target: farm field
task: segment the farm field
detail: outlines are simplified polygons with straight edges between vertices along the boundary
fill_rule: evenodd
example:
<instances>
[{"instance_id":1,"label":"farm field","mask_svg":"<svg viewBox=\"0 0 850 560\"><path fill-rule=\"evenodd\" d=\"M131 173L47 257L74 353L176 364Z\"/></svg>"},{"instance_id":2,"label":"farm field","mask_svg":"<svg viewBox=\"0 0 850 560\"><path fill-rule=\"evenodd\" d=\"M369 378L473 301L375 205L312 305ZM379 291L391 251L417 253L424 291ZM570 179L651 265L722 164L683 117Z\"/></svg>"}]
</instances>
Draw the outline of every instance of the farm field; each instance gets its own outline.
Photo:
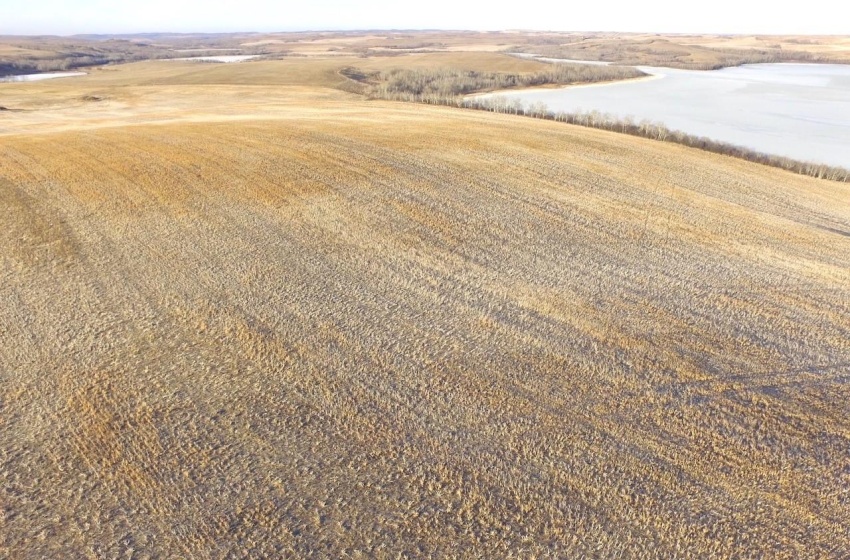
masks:
<instances>
[{"instance_id":1,"label":"farm field","mask_svg":"<svg viewBox=\"0 0 850 560\"><path fill-rule=\"evenodd\" d=\"M90 69L88 76L0 86L0 553L0 558L435 557L548 558L847 558L850 552L850 187L685 147L554 122L486 112L366 99L340 70L351 66L379 72L400 65L537 73L547 65L481 50L358 59L347 55L225 64L153 61Z\"/></svg>"},{"instance_id":2,"label":"farm field","mask_svg":"<svg viewBox=\"0 0 850 560\"><path fill-rule=\"evenodd\" d=\"M359 31L341 32L180 34L170 33L154 33L130 35L78 35L67 37L38 36L34 37L0 35L0 75L58 71L111 64L171 58L215 56L261 56L267 59L298 58L321 60L336 58L376 59L379 65L383 59L412 55L440 53L468 58L477 54L515 52L542 54L559 58L612 62L616 64L659 66L704 70L757 62L817 62L850 63L850 39L846 36L809 36L787 35L763 36L659 34L647 33L515 32L433 31Z\"/></svg>"}]
</instances>

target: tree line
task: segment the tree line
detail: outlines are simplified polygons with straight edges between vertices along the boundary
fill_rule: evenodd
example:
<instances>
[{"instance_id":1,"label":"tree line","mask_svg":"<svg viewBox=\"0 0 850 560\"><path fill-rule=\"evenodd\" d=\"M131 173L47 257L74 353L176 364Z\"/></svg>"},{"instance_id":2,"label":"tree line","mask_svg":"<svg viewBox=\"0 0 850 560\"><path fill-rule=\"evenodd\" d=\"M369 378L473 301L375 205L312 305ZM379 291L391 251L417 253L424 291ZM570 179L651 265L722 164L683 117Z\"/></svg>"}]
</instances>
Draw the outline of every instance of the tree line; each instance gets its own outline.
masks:
<instances>
[{"instance_id":1,"label":"tree line","mask_svg":"<svg viewBox=\"0 0 850 560\"><path fill-rule=\"evenodd\" d=\"M383 72L368 73L354 68L343 69L342 74L359 83L368 98L442 105L538 118L622 133L660 141L671 142L786 170L812 177L844 182L850 181L850 170L840 167L796 160L788 157L767 154L751 149L667 128L663 124L646 121L636 122L630 118L622 119L596 111L571 113L550 111L544 103L538 102L526 105L519 99L505 96L467 97L474 92L549 85L564 85L641 77L646 74L630 67L557 64L551 70L530 74L517 74L470 71L444 68L440 69L394 70Z\"/></svg>"},{"instance_id":2,"label":"tree line","mask_svg":"<svg viewBox=\"0 0 850 560\"><path fill-rule=\"evenodd\" d=\"M645 120L638 122L631 118L620 118L597 111L571 113L550 111L544 102L536 102L526 106L517 99L503 96L463 99L455 105L464 108L520 115L612 131L655 140L675 143L711 152L783 169L806 176L843 182L850 182L850 169L811 162L801 161L782 156L767 154L748 148L671 129L660 123Z\"/></svg>"},{"instance_id":3,"label":"tree line","mask_svg":"<svg viewBox=\"0 0 850 560\"><path fill-rule=\"evenodd\" d=\"M458 98L476 92L545 86L620 80L647 76L642 72L634 68L614 66L595 66L576 64L558 64L547 70L533 73L509 73L483 72L443 68L437 69L397 69L368 75L350 70L345 75L362 82L367 82L371 84L367 94L373 98L441 104L456 104Z\"/></svg>"},{"instance_id":4,"label":"tree line","mask_svg":"<svg viewBox=\"0 0 850 560\"><path fill-rule=\"evenodd\" d=\"M603 48L598 45L587 47L580 45L537 45L512 47L504 52L532 54L545 58L583 60L597 60L625 66L657 66L691 70L706 71L757 63L827 63L836 61L823 55L803 51L774 49L723 49L691 46L692 53L688 54L674 45L663 43L659 44L635 42ZM690 55L696 55L696 61Z\"/></svg>"}]
</instances>

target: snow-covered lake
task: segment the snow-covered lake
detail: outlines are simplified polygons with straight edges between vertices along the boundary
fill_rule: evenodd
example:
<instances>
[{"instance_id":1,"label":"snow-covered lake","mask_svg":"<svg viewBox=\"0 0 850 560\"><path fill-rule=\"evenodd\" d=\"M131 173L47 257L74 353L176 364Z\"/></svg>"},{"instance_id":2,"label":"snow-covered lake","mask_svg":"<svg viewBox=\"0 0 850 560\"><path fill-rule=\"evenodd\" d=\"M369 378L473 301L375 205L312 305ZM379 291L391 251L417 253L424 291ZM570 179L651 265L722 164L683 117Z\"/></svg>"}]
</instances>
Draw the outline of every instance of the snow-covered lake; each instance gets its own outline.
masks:
<instances>
[{"instance_id":1,"label":"snow-covered lake","mask_svg":"<svg viewBox=\"0 0 850 560\"><path fill-rule=\"evenodd\" d=\"M175 49L174 52L186 53L199 52L227 52L240 51L240 48L193 48L189 49Z\"/></svg>"},{"instance_id":2,"label":"snow-covered lake","mask_svg":"<svg viewBox=\"0 0 850 560\"><path fill-rule=\"evenodd\" d=\"M40 81L50 79L63 78L87 75L85 72L56 72L54 73L44 73L20 75L6 76L0 77L0 83L29 82Z\"/></svg>"},{"instance_id":3,"label":"snow-covered lake","mask_svg":"<svg viewBox=\"0 0 850 560\"><path fill-rule=\"evenodd\" d=\"M578 112L595 110L622 118L631 117L637 121L648 120L663 123L669 128L796 159L850 167L850 65L804 64L756 64L713 71L695 71L650 67L638 67L656 78L582 87L512 91L490 94L522 99L525 103L544 102L550 111Z\"/></svg>"},{"instance_id":4,"label":"snow-covered lake","mask_svg":"<svg viewBox=\"0 0 850 560\"><path fill-rule=\"evenodd\" d=\"M232 63L237 63L257 58L262 55L222 55L218 56L204 56L169 59L176 61L200 61L209 62Z\"/></svg>"},{"instance_id":5,"label":"snow-covered lake","mask_svg":"<svg viewBox=\"0 0 850 560\"><path fill-rule=\"evenodd\" d=\"M540 61L545 62L558 63L584 64L588 65L605 66L611 65L611 62L586 60L568 59L560 59L550 58L528 53L508 53L515 57Z\"/></svg>"}]
</instances>

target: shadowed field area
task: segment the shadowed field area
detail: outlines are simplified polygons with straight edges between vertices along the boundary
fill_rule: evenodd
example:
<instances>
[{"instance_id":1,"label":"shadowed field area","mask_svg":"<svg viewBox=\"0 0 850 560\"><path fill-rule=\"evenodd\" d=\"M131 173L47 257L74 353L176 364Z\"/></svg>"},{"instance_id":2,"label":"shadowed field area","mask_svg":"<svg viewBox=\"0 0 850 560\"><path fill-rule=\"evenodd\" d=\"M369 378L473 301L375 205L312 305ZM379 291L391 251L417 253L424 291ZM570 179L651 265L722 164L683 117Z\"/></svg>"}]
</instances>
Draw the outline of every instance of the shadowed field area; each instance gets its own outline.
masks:
<instances>
[{"instance_id":1,"label":"shadowed field area","mask_svg":"<svg viewBox=\"0 0 850 560\"><path fill-rule=\"evenodd\" d=\"M61 82L1 85L0 152L0 557L421 557L844 558L850 554L850 464L850 187L651 140L513 116L365 99L344 91L343 61L273 61L214 67L167 62L126 65Z\"/></svg>"}]
</instances>

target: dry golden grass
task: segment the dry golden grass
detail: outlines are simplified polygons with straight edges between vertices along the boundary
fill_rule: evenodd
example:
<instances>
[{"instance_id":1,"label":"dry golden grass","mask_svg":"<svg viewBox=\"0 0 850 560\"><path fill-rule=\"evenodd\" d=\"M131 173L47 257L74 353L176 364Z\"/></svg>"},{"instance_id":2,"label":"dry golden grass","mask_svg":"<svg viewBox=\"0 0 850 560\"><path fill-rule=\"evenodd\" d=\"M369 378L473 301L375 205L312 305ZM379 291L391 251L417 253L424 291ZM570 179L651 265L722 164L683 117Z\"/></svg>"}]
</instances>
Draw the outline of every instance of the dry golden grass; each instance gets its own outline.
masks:
<instances>
[{"instance_id":1,"label":"dry golden grass","mask_svg":"<svg viewBox=\"0 0 850 560\"><path fill-rule=\"evenodd\" d=\"M711 70L751 63L794 62L850 63L850 49L845 37L770 37L643 35L592 34L578 38L548 39L544 41L519 44L514 50L558 58L601 61L624 65L642 65L700 70Z\"/></svg>"},{"instance_id":2,"label":"dry golden grass","mask_svg":"<svg viewBox=\"0 0 850 560\"><path fill-rule=\"evenodd\" d=\"M366 100L337 90L333 62L312 67L289 61L211 67L165 63L122 66L63 81L0 85L1 104L18 110L0 112L0 550L2 558L186 557L845 558L850 554L850 375L850 188L683 147L544 121L440 107Z\"/></svg>"},{"instance_id":3,"label":"dry golden grass","mask_svg":"<svg viewBox=\"0 0 850 560\"><path fill-rule=\"evenodd\" d=\"M187 56L186 48L194 50L194 55L216 54L216 49L229 48L229 54L258 54L271 58L292 57L324 61L333 58L367 58L375 69L453 67L465 70L515 72L535 71L530 61L512 63L498 55L506 51L542 52L553 56L611 61L624 64L669 65L688 68L705 69L751 62L782 61L825 61L850 63L850 38L843 36L748 36L611 33L539 32L470 32L430 31L386 32L274 33L270 34L244 33L213 35L171 35L118 37L107 41L83 37L28 37L0 36L0 75L89 67L100 64Z\"/></svg>"},{"instance_id":4,"label":"dry golden grass","mask_svg":"<svg viewBox=\"0 0 850 560\"><path fill-rule=\"evenodd\" d=\"M740 63L735 61L750 59L754 62L774 56L786 61L805 59L850 63L850 40L845 36L773 36L695 35L636 33L497 32L421 32L374 34L376 33L278 34L253 39L245 46L254 46L259 43L271 52L310 57L353 54L368 56L404 55L410 53L462 53L466 56L510 50L522 47L528 52L540 51L569 58L610 61L629 64L668 65L701 69Z\"/></svg>"},{"instance_id":5,"label":"dry golden grass","mask_svg":"<svg viewBox=\"0 0 850 560\"><path fill-rule=\"evenodd\" d=\"M470 32L417 31L413 32L298 34L275 34L254 38L242 45L248 47L262 46L271 50L306 56L325 56L333 54L349 54L378 55L390 53L427 52L447 52L482 53L500 51L516 46L547 45L566 45L585 50L589 58L643 54L648 62L653 58L645 56L653 50L664 51L694 63L709 63L718 61L723 51L748 50L783 50L835 57L846 62L850 62L850 39L845 36L795 36L791 35L769 36L657 34L648 33L505 32L487 33Z\"/></svg>"},{"instance_id":6,"label":"dry golden grass","mask_svg":"<svg viewBox=\"0 0 850 560\"><path fill-rule=\"evenodd\" d=\"M731 49L751 49L780 48L786 50L800 51L818 54L845 54L850 53L850 37L846 36L730 36L718 36L704 35L702 36L693 36L681 37L680 41L684 44L692 44L710 48Z\"/></svg>"}]
</instances>

